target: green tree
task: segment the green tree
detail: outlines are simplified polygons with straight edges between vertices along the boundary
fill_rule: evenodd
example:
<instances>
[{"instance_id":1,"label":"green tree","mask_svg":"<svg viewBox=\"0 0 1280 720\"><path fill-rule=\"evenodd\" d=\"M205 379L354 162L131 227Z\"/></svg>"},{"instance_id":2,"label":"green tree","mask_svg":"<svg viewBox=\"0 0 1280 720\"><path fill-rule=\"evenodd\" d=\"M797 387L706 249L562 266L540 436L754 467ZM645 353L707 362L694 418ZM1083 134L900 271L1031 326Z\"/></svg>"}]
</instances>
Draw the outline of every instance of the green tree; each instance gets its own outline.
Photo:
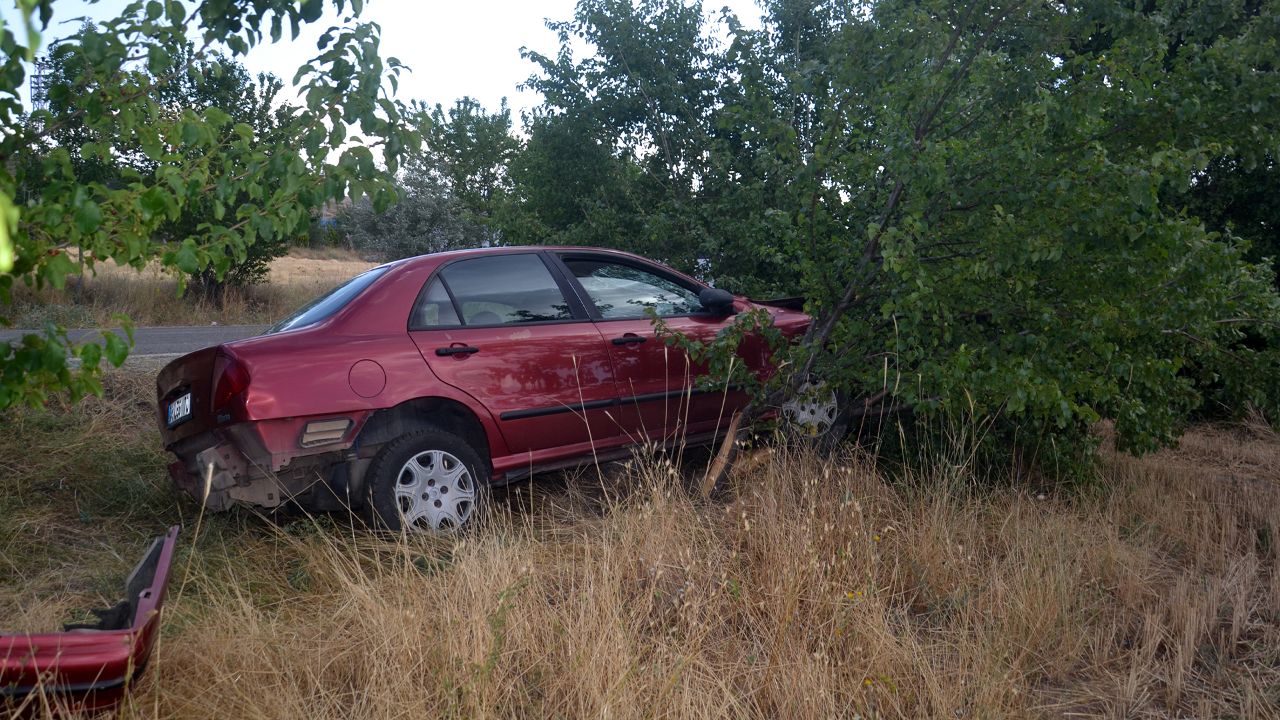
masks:
<instances>
[{"instance_id":1,"label":"green tree","mask_svg":"<svg viewBox=\"0 0 1280 720\"><path fill-rule=\"evenodd\" d=\"M327 4L321 0L204 0L192 7L178 0L139 0L123 7L119 16L59 44L76 59L75 85L66 89L76 108L71 115L24 117L18 91L52 17L53 0L20 0L18 26L0 25L0 288L0 305L7 303L14 282L62 287L68 279L107 259L139 269L155 259L190 276L210 267L220 279L256 245L306 231L314 207L349 196L368 196L380 208L394 197L392 177L419 140L387 85L404 67L378 55L379 27L357 21L363 0L333 0L344 22L321 35L316 56L291 79L305 104L267 141L221 106L173 111L164 99L183 79L195 83L201 66L219 52L234 60L262 42L298 37L302 25L319 20ZM58 327L0 346L0 408L19 402L40 402L52 391L68 389L73 397L100 390L98 375L102 355L118 366L126 357L128 346L110 334L103 344L71 345ZM122 168L119 181L77 177L77 161L117 164L114 147L137 147L139 155ZM187 208L205 203L214 219L165 237ZM51 139L68 122L82 123L86 138L77 145L55 144ZM33 187L32 172L41 174L40 190L15 202L20 188ZM189 63L174 62L188 49L188 34L199 38ZM36 164L25 159L34 148L43 154ZM74 371L66 359L70 351L81 363Z\"/></svg>"},{"instance_id":2,"label":"green tree","mask_svg":"<svg viewBox=\"0 0 1280 720\"><path fill-rule=\"evenodd\" d=\"M190 43L171 54L167 66L136 70L138 83L146 82L148 71L173 79L156 87L157 110L169 119L176 119L189 110L202 115L208 108L220 108L231 117L222 131L224 141L230 141L236 124L246 124L253 132L253 141L266 150L289 135L287 126L299 108L277 100L284 84L273 75L261 74L255 80L242 64L215 51L199 55ZM71 161L77 183L99 182L116 188L126 185L125 176L134 174L153 179L160 165L146 156L140 146L101 128L90 128L84 121L85 87L93 79L80 77L89 65L82 56L83 42L58 44L45 60L48 71L48 148L80 148L90 144L110 147L110 160L73 154ZM243 260L233 258L223 273L209 266L191 275L192 288L217 301L224 286L245 286L265 280L271 260L287 252L290 238L282 236L260 238L247 248ZM178 242L197 233L200 225L216 223L215 203L198 196L181 208L177 219L163 224L154 235L159 242ZM40 192L46 180L40 173L29 173L24 191L27 197ZM100 32L91 23L81 27L79 36ZM244 193L229 204L236 205L250 201Z\"/></svg>"},{"instance_id":3,"label":"green tree","mask_svg":"<svg viewBox=\"0 0 1280 720\"><path fill-rule=\"evenodd\" d=\"M519 147L519 142L513 137L510 111L504 99L498 111L491 114L473 98L463 97L446 112L439 103L424 119L424 159L416 168L419 172L433 175L437 185L446 190L467 215L470 222L491 228L503 212L510 193L508 166ZM487 240L497 242L496 228Z\"/></svg>"},{"instance_id":4,"label":"green tree","mask_svg":"<svg viewBox=\"0 0 1280 720\"><path fill-rule=\"evenodd\" d=\"M422 158L411 160L400 179L399 198L395 204L381 211L376 210L368 198L361 198L339 213L338 224L340 232L345 233L351 246L362 253L387 261L429 253L483 246L490 236L490 230L475 218L440 179L436 171L425 166Z\"/></svg>"},{"instance_id":5,"label":"green tree","mask_svg":"<svg viewBox=\"0 0 1280 720\"><path fill-rule=\"evenodd\" d=\"M194 49L173 58L173 67L187 69L161 91L162 101L176 117L188 109L201 113L210 107L224 109L232 119L224 133L229 141L236 125L247 125L253 132L253 142L258 143L263 151L270 151L279 143L288 141L293 131L291 125L300 109L279 99L284 83L272 74L259 74L255 79L243 65L214 52L204 59L193 57ZM258 239L246 248L242 258L231 251L229 265L222 272L216 267L206 267L191 276L193 288L211 299L220 300L225 287L244 287L265 281L272 260L285 254L293 240L309 232L309 227ZM156 235L161 241L176 242L197 234L200 227L220 222L216 203L203 198L193 198L181 211L178 219L161 227ZM254 200L246 191L227 204L234 206L250 203Z\"/></svg>"},{"instance_id":6,"label":"green tree","mask_svg":"<svg viewBox=\"0 0 1280 720\"><path fill-rule=\"evenodd\" d=\"M636 197L633 189L640 177L639 168L626 157L620 157L598 129L575 115L549 115L534 118L529 127L529 136L520 152L513 157L509 167L514 201L500 221L503 239L512 244L534 244L555 243L619 247L657 255L642 246L644 213L635 205Z\"/></svg>"},{"instance_id":7,"label":"green tree","mask_svg":"<svg viewBox=\"0 0 1280 720\"><path fill-rule=\"evenodd\" d=\"M667 243L667 259L708 258L710 275L739 290L803 293L816 320L802 344L784 351L793 382L816 371L851 394L858 414L912 407L921 417L998 416L994 438L1010 438L1073 457L1088 445L1086 428L1099 419L1113 420L1120 446L1138 452L1172 442L1212 376L1237 391L1234 400L1279 410L1272 351L1239 343L1246 331L1275 341L1280 312L1270 267L1250 260L1232 227L1209 228L1185 210L1187 194L1214 160L1243 153L1256 158L1280 145L1279 13L1275 1L1229 5L1208 1L1131 7L1104 0L1040 4L881 0L867 4L774 0L764 3L764 27L749 32L727 17L728 46L715 45L698 9L673 0L583 0L571 22L554 25L566 40L556 58L533 55L541 74L530 82L548 98L540 116L599 129L587 137L606 141L555 161L560 168L588 162L599 147L640 173L641 181L627 184L635 213L617 223L644 228L640 238ZM575 62L569 51L573 34L597 48L594 56ZM788 388L778 388L752 410L777 402ZM582 220L548 234L573 237Z\"/></svg>"},{"instance_id":8,"label":"green tree","mask_svg":"<svg viewBox=\"0 0 1280 720\"><path fill-rule=\"evenodd\" d=\"M511 132L510 112L504 100L499 110L491 114L472 98L462 97L446 112L440 104L430 111L418 105L416 119L422 124L423 152L409 161L399 181L401 199L396 205L379 212L366 198L358 201L341 214L341 227L354 247L386 260L446 250L499 244L503 242L502 224L509 221L511 194L509 165L521 145Z\"/></svg>"},{"instance_id":9,"label":"green tree","mask_svg":"<svg viewBox=\"0 0 1280 720\"><path fill-rule=\"evenodd\" d=\"M702 7L672 0L588 0L579 4L573 20L547 23L565 40L555 58L528 51L524 54L541 68L527 83L547 98L531 123L527 158L517 159L516 194L527 202L533 231L557 233L556 241L622 247L658 258L688 271L696 271L700 260L714 254L715 238L734 230L721 224L729 217L705 209L719 189L716 161L727 156L716 152L722 129L716 126L715 110L724 103L719 91L733 84L729 66L703 31ZM596 55L575 62L568 41L575 34L595 48Z\"/></svg>"}]
</instances>

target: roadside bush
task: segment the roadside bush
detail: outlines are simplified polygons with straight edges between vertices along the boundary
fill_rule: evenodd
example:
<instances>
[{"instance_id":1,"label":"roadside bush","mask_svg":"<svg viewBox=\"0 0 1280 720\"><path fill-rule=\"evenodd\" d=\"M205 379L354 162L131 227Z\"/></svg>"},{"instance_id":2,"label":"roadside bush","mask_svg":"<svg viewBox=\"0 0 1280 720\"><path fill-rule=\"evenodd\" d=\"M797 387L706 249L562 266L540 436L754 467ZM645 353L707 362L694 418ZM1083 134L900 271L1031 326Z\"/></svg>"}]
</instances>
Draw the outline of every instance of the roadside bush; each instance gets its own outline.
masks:
<instances>
[{"instance_id":1,"label":"roadside bush","mask_svg":"<svg viewBox=\"0 0 1280 720\"><path fill-rule=\"evenodd\" d=\"M324 224L313 222L307 235L299 239L298 246L308 247L313 249L328 248L345 248L349 244L346 235L334 223Z\"/></svg>"},{"instance_id":2,"label":"roadside bush","mask_svg":"<svg viewBox=\"0 0 1280 720\"><path fill-rule=\"evenodd\" d=\"M339 214L339 228L348 237L352 249L377 260L388 261L421 254L496 244L496 233L468 217L464 208L445 187L428 173L420 169L410 169L402 180L401 199L382 213L376 212L367 197L359 200Z\"/></svg>"}]
</instances>

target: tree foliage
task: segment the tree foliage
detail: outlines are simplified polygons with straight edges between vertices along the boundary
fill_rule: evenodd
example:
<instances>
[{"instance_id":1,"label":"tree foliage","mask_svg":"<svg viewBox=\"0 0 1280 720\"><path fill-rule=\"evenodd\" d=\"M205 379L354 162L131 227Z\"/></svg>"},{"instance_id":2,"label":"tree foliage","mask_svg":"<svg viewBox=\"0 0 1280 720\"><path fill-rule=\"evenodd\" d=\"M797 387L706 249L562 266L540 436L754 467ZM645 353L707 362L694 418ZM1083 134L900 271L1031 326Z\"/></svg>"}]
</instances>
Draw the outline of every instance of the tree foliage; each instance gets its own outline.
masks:
<instances>
[{"instance_id":1,"label":"tree foliage","mask_svg":"<svg viewBox=\"0 0 1280 720\"><path fill-rule=\"evenodd\" d=\"M394 196L390 177L419 142L404 108L390 93L402 64L378 56L379 27L356 21L363 0L333 0L345 23L322 34L315 58L298 70L291 80L306 106L292 111L265 137L226 106L178 107L167 101L187 83L199 85L201 72L219 52L234 60L259 43L298 37L302 25L319 20L325 7L323 0L204 0L193 7L178 0L140 0L124 6L119 16L58 43L59 51L75 59L75 83L65 89L67 113L24 117L18 91L52 16L53 0L21 0L19 27L0 26L0 305L7 303L14 282L59 287L104 259L139 269L156 260L189 276L210 269L219 280L255 246L306 231L312 208L350 195L367 196L380 208ZM19 401L39 402L52 390L69 389L73 396L99 390L97 374L102 353L118 365L128 351L114 343L71 346L57 327L0 346L0 408ZM83 175L83 164L122 165L118 179ZM58 144L56 134L72 123L84 128L82 137ZM210 219L182 227L183 213L196 206ZM117 148L137 148L127 163L118 163ZM34 164L24 159L32 148L46 150ZM67 360L68 351L81 362L74 371ZM37 186L40 190L20 197L18 189ZM188 35L199 38L190 49Z\"/></svg>"},{"instance_id":2,"label":"tree foliage","mask_svg":"<svg viewBox=\"0 0 1280 720\"><path fill-rule=\"evenodd\" d=\"M1235 224L1207 221L1196 213L1197 178L1214 177L1222 158L1240 158L1254 168L1280 145L1280 11L1273 0L1229 5L1215 2L952 3L914 0L765 2L762 28L750 31L726 15L721 44L696 7L677 0L583 0L571 21L552 24L564 41L556 57L529 53L540 69L530 83L547 97L532 123L527 158L518 158L512 176L541 239L600 242L641 249L742 292L804 294L816 322L804 342L788 351L794 379L816 370L860 400L859 413L906 406L925 416L999 416L999 436L1066 451L1082 448L1088 425L1103 418L1114 421L1120 446L1140 452L1172 441L1210 383L1231 388L1234 401L1280 410L1275 351L1280 310L1270 265L1247 253ZM589 173L592 187L564 193L553 184ZM570 53L575 35L596 50L580 60ZM1241 344L1247 331L1265 342Z\"/></svg>"},{"instance_id":3,"label":"tree foliage","mask_svg":"<svg viewBox=\"0 0 1280 720\"><path fill-rule=\"evenodd\" d=\"M462 97L446 112L440 104L429 110L419 107L416 117L422 124L423 153L408 162L400 179L400 201L380 212L365 198L356 201L342 214L341 227L354 247L386 260L439 251L500 244L503 240L500 224L506 218L510 204L510 184L508 168L520 146L512 132L510 112L505 103L492 115L473 99Z\"/></svg>"},{"instance_id":4,"label":"tree foliage","mask_svg":"<svg viewBox=\"0 0 1280 720\"><path fill-rule=\"evenodd\" d=\"M358 251L382 261L389 261L422 254L482 246L487 238L487 229L468 215L467 210L431 170L423 167L421 162L413 161L406 169L399 181L399 197L397 202L381 211L376 210L369 198L360 198L339 213L338 230L345 235L349 244Z\"/></svg>"},{"instance_id":5,"label":"tree foliage","mask_svg":"<svg viewBox=\"0 0 1280 720\"><path fill-rule=\"evenodd\" d=\"M510 185L508 167L519 148L519 142L513 137L510 111L504 99L497 112L490 113L473 98L460 98L447 112L438 104L429 114L424 112L424 154L417 168L422 173L430 173L460 206L472 223L492 227L504 210L509 199ZM497 240L491 233L490 240Z\"/></svg>"},{"instance_id":6,"label":"tree foliage","mask_svg":"<svg viewBox=\"0 0 1280 720\"><path fill-rule=\"evenodd\" d=\"M172 53L166 66L134 69L141 85L149 72L173 78L155 88L158 111L169 118L177 118L189 110L201 115L209 108L220 108L231 117L221 132L229 141L239 123L252 129L252 141L268 152L279 139L287 140L288 126L299 109L278 99L284 84L273 75L261 74L255 79L240 62L213 51L200 55L189 42ZM141 147L109 132L114 128L91 128L84 122L80 104L85 96L84 88L95 81L82 52L84 37L77 42L60 44L52 48L44 62L47 74L48 120L51 128L45 138L45 152L59 148L79 148L89 145L109 148L106 159L72 154L70 159L77 183L97 182L112 188L126 187L128 175L153 180L160 164L148 157ZM190 276L194 288L216 300L224 286L246 286L265 280L271 260L287 252L289 237L281 235L270 238L260 237L245 249L243 260L233 257L223 272L208 265ZM180 208L177 218L162 224L153 237L160 242L178 242L197 233L201 225L219 222L214 202L197 196ZM19 187L19 198L39 197L47 181L42 172L25 173L24 185ZM38 163L44 158L40 148L27 148L23 162ZM85 24L78 35L92 35L101 32L91 24ZM251 201L244 192L227 205L238 205Z\"/></svg>"},{"instance_id":7,"label":"tree foliage","mask_svg":"<svg viewBox=\"0 0 1280 720\"><path fill-rule=\"evenodd\" d=\"M377 28L358 24L326 33L316 58L293 78L306 102L266 133L218 106L172 113L161 98L221 49L233 61L251 46L319 18L320 0L205 0L192 12L175 0L132 3L119 18L71 40L78 82L72 116L23 122L15 93L52 0L24 0L26 26L0 33L0 126L0 294L16 280L58 285L79 271L71 250L139 267L154 258L187 272L225 273L254 247L303 230L312 207L345 197L363 198L345 219L351 232L377 239L387 257L462 245L529 242L618 246L655 257L737 292L804 296L815 321L809 335L778 357L794 383L816 372L855 399L857 414L911 408L919 417L998 416L995 436L1072 455L1087 445L1087 427L1101 419L1113 420L1120 446L1140 452L1172 441L1191 409L1206 399L1280 413L1280 305L1275 284L1274 161L1280 148L1280 2L1201 0L955 3L938 0L764 0L760 27L748 29L727 11L709 21L700 5L682 0L580 0L573 18L550 24L562 40L554 56L525 51L537 69L527 84L545 97L516 140L506 105L491 115L473 101L408 111L382 87L401 67L377 58ZM93 373L71 374L57 333L0 351L0 404L41 397L47 387L94 390ZM400 177L407 203L385 214L395 175L422 135L427 145ZM166 233L187 210L208 206L213 219ZM175 62L193 25L201 34L191 62ZM117 179L93 174L123 156L134 166ZM778 401L786 386L764 393L752 412ZM102 349L75 350L94 369ZM37 164L23 148L45 148ZM83 134L58 139L78 122Z\"/></svg>"}]
</instances>

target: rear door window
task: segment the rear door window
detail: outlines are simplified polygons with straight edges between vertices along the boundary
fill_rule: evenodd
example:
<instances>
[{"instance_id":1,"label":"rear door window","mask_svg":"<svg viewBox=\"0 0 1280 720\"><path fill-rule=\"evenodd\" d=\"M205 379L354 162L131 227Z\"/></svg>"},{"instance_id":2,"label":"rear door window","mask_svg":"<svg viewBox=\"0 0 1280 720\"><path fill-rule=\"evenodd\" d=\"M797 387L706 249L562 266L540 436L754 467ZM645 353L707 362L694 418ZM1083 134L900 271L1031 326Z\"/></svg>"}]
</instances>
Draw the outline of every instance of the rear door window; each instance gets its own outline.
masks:
<instances>
[{"instance_id":1,"label":"rear door window","mask_svg":"<svg viewBox=\"0 0 1280 720\"><path fill-rule=\"evenodd\" d=\"M444 327L455 327L461 325L460 321L452 301L442 282L441 278L437 276L430 281L422 294L419 298L411 319L411 328Z\"/></svg>"},{"instance_id":2,"label":"rear door window","mask_svg":"<svg viewBox=\"0 0 1280 720\"><path fill-rule=\"evenodd\" d=\"M457 312L465 326L489 326L572 320L572 311L562 291L541 258L535 254L514 254L483 257L459 261L446 266L438 275L456 303Z\"/></svg>"}]
</instances>

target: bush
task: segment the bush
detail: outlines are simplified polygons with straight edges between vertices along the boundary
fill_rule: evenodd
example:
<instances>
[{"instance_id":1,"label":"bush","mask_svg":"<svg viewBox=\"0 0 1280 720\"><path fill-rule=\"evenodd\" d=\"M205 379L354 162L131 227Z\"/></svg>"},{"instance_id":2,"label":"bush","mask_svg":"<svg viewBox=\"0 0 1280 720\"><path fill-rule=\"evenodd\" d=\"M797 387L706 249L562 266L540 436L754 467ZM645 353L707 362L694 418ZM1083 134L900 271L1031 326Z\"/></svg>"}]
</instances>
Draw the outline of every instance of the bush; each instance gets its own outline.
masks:
<instances>
[{"instance_id":1,"label":"bush","mask_svg":"<svg viewBox=\"0 0 1280 720\"><path fill-rule=\"evenodd\" d=\"M339 214L339 228L346 234L353 250L383 261L448 250L497 244L496 233L468 216L464 208L446 188L428 173L420 169L411 169L403 177L400 201L381 213L376 212L367 198L361 198Z\"/></svg>"}]
</instances>

